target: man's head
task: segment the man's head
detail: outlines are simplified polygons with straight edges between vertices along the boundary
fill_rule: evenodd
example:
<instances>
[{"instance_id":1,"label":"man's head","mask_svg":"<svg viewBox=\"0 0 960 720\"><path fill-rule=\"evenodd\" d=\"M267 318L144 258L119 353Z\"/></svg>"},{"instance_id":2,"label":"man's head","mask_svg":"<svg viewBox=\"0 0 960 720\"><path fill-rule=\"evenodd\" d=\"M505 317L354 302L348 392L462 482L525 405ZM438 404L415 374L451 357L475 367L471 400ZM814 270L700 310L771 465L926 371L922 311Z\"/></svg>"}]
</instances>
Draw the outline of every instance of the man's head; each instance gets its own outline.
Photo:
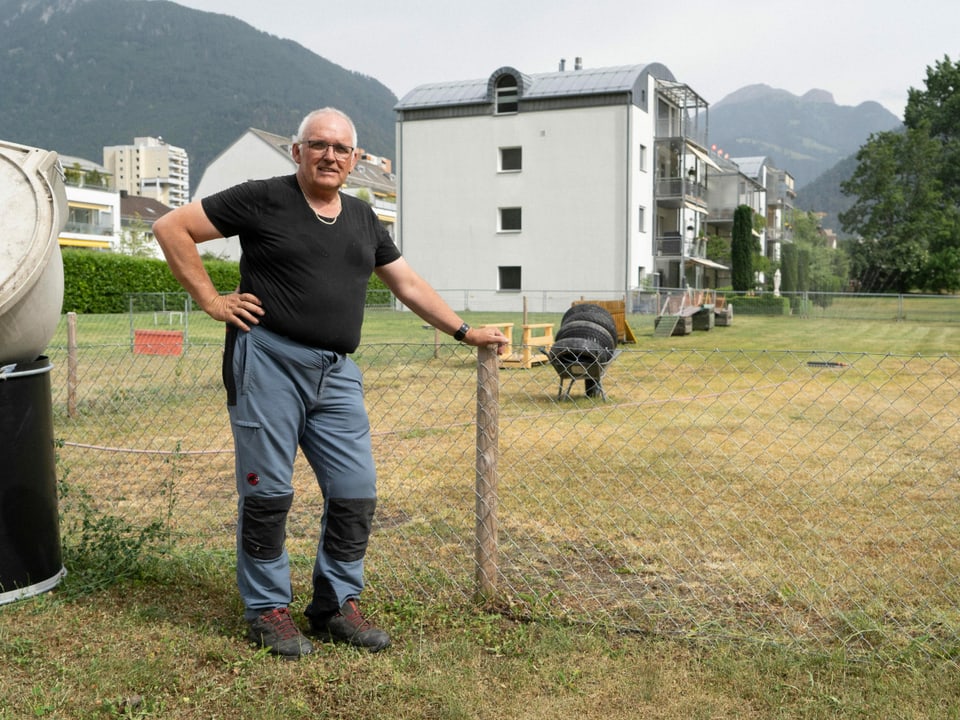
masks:
<instances>
[{"instance_id":1,"label":"man's head","mask_svg":"<svg viewBox=\"0 0 960 720\"><path fill-rule=\"evenodd\" d=\"M358 140L355 126L352 120L347 114L340 110L332 107L325 107L311 112L301 121L295 141L299 142L309 138L308 132L310 124L317 116L328 114L336 115L349 124L351 131L351 145L356 148Z\"/></svg>"},{"instance_id":2,"label":"man's head","mask_svg":"<svg viewBox=\"0 0 960 720\"><path fill-rule=\"evenodd\" d=\"M322 108L309 113L301 123L292 148L292 157L298 165L297 175L304 189L311 193L321 194L337 190L343 185L356 163L358 155L356 129L351 119L343 112L334 108Z\"/></svg>"}]
</instances>

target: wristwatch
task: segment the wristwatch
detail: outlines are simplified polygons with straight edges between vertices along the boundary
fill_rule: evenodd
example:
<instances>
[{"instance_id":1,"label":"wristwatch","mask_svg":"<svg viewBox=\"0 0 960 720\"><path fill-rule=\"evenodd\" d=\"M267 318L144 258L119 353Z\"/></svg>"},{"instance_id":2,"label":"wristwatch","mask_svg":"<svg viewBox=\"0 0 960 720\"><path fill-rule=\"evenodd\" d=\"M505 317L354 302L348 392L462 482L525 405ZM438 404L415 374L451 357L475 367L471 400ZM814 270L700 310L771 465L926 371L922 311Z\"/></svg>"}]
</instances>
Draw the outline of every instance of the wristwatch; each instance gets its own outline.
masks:
<instances>
[{"instance_id":1,"label":"wristwatch","mask_svg":"<svg viewBox=\"0 0 960 720\"><path fill-rule=\"evenodd\" d=\"M453 334L453 338L457 341L460 342L464 340L467 334L470 329L470 327L467 323L463 323L457 331Z\"/></svg>"}]
</instances>

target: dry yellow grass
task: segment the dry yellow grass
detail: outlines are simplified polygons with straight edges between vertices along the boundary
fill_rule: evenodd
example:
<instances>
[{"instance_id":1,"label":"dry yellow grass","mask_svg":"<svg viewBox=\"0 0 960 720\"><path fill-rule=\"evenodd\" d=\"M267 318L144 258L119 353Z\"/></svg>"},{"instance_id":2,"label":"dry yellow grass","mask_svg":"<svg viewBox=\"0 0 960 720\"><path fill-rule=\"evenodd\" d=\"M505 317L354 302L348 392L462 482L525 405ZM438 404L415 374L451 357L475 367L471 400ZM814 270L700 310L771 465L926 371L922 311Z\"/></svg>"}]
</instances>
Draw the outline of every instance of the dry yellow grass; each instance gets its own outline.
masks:
<instances>
[{"instance_id":1,"label":"dry yellow grass","mask_svg":"<svg viewBox=\"0 0 960 720\"><path fill-rule=\"evenodd\" d=\"M213 718L334 717L450 718L535 717L952 717L960 711L955 662L958 634L957 470L960 370L952 357L852 353L843 368L808 367L809 351L707 350L647 338L618 357L604 382L610 399L557 401L557 377L550 367L501 373L499 614L485 614L472 601L476 365L470 351L445 346L440 354L398 346L361 348L382 492L369 559L369 605L398 640L391 653L375 657L327 647L305 663L281 664L254 654L244 643L232 573L234 501L231 441L219 385L219 347L191 347L185 358L134 357L126 347L84 349L77 418L66 417L62 358L55 358L55 407L60 466L67 482L94 493L100 510L138 523L165 517L177 542L144 579L73 602L57 602L57 594L0 610L0 716ZM321 500L306 464L297 460L297 499L289 528L298 609L304 603ZM732 342L730 334L710 336L709 344ZM859 336L876 343L876 330Z\"/></svg>"},{"instance_id":2,"label":"dry yellow grass","mask_svg":"<svg viewBox=\"0 0 960 720\"><path fill-rule=\"evenodd\" d=\"M822 648L845 640L844 617L855 613L888 628L893 645L909 642L936 621L956 628L956 500L958 369L951 358L864 353L699 349L691 339L642 339L638 346L626 346L605 377L606 403L584 398L581 382L569 401L557 401L558 378L550 366L500 371L500 551L502 592L522 615L586 616L592 621L671 633L751 633L780 642L809 641ZM230 436L219 379L220 347L193 344L182 358L134 355L122 344L85 350L81 379L77 418L63 414L64 362L55 363L54 380L62 468L113 512L140 520L162 517L185 541L230 548L235 510ZM432 347L401 345L363 346L360 351L380 477L379 527L371 549L372 578L382 573L395 596L428 593L417 574L448 575L467 597L472 591L476 370L473 352L445 343L436 357ZM290 549L299 556L311 556L321 501L307 464L297 460L297 501L290 525ZM710 343L750 337L752 318L740 318L735 327L714 330ZM844 330L859 346L874 333ZM770 324L759 334L776 344ZM827 358L838 366L809 365Z\"/></svg>"}]
</instances>

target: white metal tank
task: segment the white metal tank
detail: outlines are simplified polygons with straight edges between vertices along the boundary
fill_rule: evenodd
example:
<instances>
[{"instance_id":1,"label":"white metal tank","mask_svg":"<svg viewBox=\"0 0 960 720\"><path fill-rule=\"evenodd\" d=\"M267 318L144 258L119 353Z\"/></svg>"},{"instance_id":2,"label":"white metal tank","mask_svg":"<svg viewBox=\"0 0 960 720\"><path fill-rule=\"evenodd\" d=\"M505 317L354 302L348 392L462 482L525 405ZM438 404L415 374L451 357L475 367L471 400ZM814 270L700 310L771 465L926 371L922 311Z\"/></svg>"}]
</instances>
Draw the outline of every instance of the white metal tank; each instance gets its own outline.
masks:
<instances>
[{"instance_id":1,"label":"white metal tank","mask_svg":"<svg viewBox=\"0 0 960 720\"><path fill-rule=\"evenodd\" d=\"M63 298L63 270L58 237L66 220L67 206L62 170L56 152L0 141L0 366L21 362L32 362L41 355L55 332L61 313Z\"/></svg>"}]
</instances>

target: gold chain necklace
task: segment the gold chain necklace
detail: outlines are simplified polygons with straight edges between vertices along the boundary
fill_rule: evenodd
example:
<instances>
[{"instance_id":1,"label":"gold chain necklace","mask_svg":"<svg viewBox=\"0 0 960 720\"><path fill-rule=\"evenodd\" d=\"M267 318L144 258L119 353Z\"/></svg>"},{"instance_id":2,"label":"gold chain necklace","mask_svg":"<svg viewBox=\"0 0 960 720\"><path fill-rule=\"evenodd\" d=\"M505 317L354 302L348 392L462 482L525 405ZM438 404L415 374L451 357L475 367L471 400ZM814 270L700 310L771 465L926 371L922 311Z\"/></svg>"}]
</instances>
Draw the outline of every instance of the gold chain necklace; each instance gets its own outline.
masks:
<instances>
[{"instance_id":1,"label":"gold chain necklace","mask_svg":"<svg viewBox=\"0 0 960 720\"><path fill-rule=\"evenodd\" d=\"M329 226L334 225L337 221L342 210L342 201L340 201L340 209L331 221L327 219L314 209L304 191L298 180L298 187L300 187L302 194L308 206L314 213L318 221ZM338 194L338 200L339 198L339 192Z\"/></svg>"},{"instance_id":2,"label":"gold chain necklace","mask_svg":"<svg viewBox=\"0 0 960 720\"><path fill-rule=\"evenodd\" d=\"M337 221L339 217L339 212L333 219L329 220L320 215L318 212L314 211L316 218L322 223L329 226L334 225Z\"/></svg>"}]
</instances>

